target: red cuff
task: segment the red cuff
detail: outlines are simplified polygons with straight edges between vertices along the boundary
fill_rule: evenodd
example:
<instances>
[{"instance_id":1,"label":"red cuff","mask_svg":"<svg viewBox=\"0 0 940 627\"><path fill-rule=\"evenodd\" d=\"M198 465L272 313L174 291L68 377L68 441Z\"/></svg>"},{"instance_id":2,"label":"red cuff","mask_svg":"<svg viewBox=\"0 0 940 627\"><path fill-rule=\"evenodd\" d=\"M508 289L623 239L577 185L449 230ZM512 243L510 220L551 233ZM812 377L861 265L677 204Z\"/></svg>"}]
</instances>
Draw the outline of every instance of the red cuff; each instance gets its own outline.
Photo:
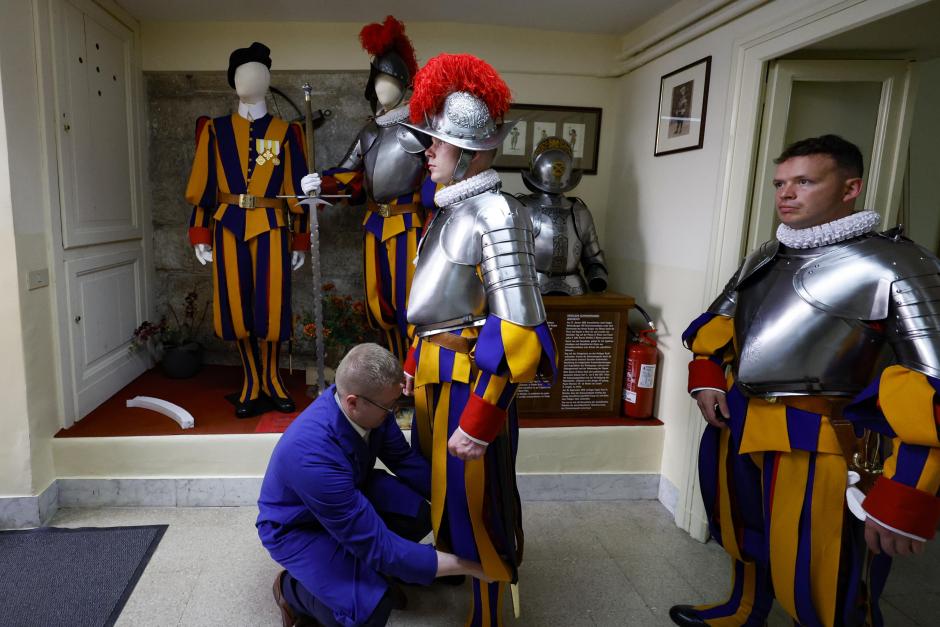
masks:
<instances>
[{"instance_id":1,"label":"red cuff","mask_svg":"<svg viewBox=\"0 0 940 627\"><path fill-rule=\"evenodd\" d=\"M291 251L299 251L308 252L310 249L310 232L306 232L302 233L293 233Z\"/></svg>"},{"instance_id":2,"label":"red cuff","mask_svg":"<svg viewBox=\"0 0 940 627\"><path fill-rule=\"evenodd\" d=\"M726 379L723 367L708 359L696 359L689 363L688 391L691 393L692 390L699 388L714 388L726 391L727 387Z\"/></svg>"},{"instance_id":3,"label":"red cuff","mask_svg":"<svg viewBox=\"0 0 940 627\"><path fill-rule=\"evenodd\" d=\"M210 229L205 227L190 227L188 232L190 244L194 246L197 244L206 244L211 246L212 242L212 235Z\"/></svg>"},{"instance_id":4,"label":"red cuff","mask_svg":"<svg viewBox=\"0 0 940 627\"><path fill-rule=\"evenodd\" d=\"M501 431L506 417L506 411L472 393L459 421L460 428L469 436L488 443L493 441Z\"/></svg>"},{"instance_id":5,"label":"red cuff","mask_svg":"<svg viewBox=\"0 0 940 627\"><path fill-rule=\"evenodd\" d=\"M403 367L404 372L413 377L415 376L417 366L415 356L415 347L411 346L407 354Z\"/></svg>"},{"instance_id":6,"label":"red cuff","mask_svg":"<svg viewBox=\"0 0 940 627\"><path fill-rule=\"evenodd\" d=\"M342 190L340 189L338 181L334 176L328 175L321 175L321 185L320 194L333 195L340 194Z\"/></svg>"},{"instance_id":7,"label":"red cuff","mask_svg":"<svg viewBox=\"0 0 940 627\"><path fill-rule=\"evenodd\" d=\"M880 476L862 503L865 511L879 521L896 529L927 539L933 538L937 526L940 521L940 499L936 496Z\"/></svg>"}]
</instances>

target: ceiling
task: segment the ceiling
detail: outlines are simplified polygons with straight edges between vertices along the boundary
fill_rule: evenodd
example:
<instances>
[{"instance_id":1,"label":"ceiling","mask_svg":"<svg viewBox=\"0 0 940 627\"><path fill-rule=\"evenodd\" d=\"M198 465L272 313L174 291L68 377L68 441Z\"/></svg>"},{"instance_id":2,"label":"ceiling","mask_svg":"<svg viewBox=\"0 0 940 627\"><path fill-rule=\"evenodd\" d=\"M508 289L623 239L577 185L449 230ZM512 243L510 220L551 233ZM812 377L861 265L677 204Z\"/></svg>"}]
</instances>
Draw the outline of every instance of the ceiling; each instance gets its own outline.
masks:
<instances>
[{"instance_id":1,"label":"ceiling","mask_svg":"<svg viewBox=\"0 0 940 627\"><path fill-rule=\"evenodd\" d=\"M432 2L425 0L386 0L380 4L372 0L347 0L340 2L333 0L203 0L196 2L189 0L115 0L139 21L308 21L365 23L382 20L388 13L405 22L447 22L488 24L544 30L622 35L632 30L679 0L661 0L657 2L646 0L478 0L458 2Z\"/></svg>"},{"instance_id":2,"label":"ceiling","mask_svg":"<svg viewBox=\"0 0 940 627\"><path fill-rule=\"evenodd\" d=\"M940 58L940 36L937 31L940 26L940 0L932 1L881 19L821 41L789 57L826 56L837 58L855 57L868 58L905 58L921 60ZM836 54L824 54L831 51Z\"/></svg>"}]
</instances>

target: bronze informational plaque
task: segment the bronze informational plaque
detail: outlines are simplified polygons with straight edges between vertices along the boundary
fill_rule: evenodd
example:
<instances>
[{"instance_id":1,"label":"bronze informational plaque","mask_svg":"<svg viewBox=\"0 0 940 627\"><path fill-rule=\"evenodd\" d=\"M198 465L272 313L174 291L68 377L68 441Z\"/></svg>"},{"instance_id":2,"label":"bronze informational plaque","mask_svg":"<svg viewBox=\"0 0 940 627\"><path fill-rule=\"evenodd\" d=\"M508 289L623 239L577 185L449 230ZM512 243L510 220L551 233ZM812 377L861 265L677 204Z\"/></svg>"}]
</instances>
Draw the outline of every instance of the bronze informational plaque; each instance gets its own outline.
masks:
<instances>
[{"instance_id":1,"label":"bronze informational plaque","mask_svg":"<svg viewBox=\"0 0 940 627\"><path fill-rule=\"evenodd\" d=\"M610 293L574 297L562 296L548 296L544 298L549 325L556 342L559 358L559 371L555 384L548 389L536 382L521 385L517 393L517 408L521 418L612 418L620 415L624 358L628 333L627 316L634 303L633 297Z\"/></svg>"}]
</instances>

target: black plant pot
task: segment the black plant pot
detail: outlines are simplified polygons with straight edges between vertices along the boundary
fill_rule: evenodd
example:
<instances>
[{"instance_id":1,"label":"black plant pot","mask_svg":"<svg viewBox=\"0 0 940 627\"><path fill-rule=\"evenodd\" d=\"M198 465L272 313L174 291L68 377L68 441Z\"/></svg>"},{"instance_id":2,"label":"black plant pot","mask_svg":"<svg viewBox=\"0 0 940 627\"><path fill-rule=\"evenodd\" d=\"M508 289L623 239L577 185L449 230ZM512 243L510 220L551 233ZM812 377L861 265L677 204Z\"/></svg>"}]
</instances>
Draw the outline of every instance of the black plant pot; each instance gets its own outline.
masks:
<instances>
[{"instance_id":1,"label":"black plant pot","mask_svg":"<svg viewBox=\"0 0 940 627\"><path fill-rule=\"evenodd\" d=\"M164 347L164 354L160 363L161 369L167 377L177 379L191 378L202 368L203 348L199 343L192 342L184 345L169 345Z\"/></svg>"}]
</instances>

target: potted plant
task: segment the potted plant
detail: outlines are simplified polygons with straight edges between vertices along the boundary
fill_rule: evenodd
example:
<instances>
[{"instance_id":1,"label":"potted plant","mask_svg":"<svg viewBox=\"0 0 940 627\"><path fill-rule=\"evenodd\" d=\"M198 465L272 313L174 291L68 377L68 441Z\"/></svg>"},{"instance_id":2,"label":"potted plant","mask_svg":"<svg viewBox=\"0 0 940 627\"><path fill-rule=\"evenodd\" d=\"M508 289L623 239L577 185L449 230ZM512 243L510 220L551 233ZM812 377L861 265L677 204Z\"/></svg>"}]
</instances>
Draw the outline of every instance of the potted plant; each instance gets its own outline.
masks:
<instances>
[{"instance_id":1,"label":"potted plant","mask_svg":"<svg viewBox=\"0 0 940 627\"><path fill-rule=\"evenodd\" d=\"M171 378L188 378L193 376L200 370L202 363L203 347L197 340L197 334L207 314L209 303L204 306L201 315L197 317L198 295L194 290L185 295L182 318L178 314L171 304L166 304L171 317L164 316L155 324L145 320L134 332L130 348L133 351L146 348L154 361L159 363L164 374Z\"/></svg>"},{"instance_id":2,"label":"potted plant","mask_svg":"<svg viewBox=\"0 0 940 627\"><path fill-rule=\"evenodd\" d=\"M335 284L326 282L322 287L323 331L324 339L324 364L334 369L347 351L356 344L376 340L376 333L370 328L366 315L365 303L361 300L355 300L349 295L342 296L335 294ZM312 312L305 312L294 320L300 326L299 341L308 347L316 358L316 326Z\"/></svg>"}]
</instances>

